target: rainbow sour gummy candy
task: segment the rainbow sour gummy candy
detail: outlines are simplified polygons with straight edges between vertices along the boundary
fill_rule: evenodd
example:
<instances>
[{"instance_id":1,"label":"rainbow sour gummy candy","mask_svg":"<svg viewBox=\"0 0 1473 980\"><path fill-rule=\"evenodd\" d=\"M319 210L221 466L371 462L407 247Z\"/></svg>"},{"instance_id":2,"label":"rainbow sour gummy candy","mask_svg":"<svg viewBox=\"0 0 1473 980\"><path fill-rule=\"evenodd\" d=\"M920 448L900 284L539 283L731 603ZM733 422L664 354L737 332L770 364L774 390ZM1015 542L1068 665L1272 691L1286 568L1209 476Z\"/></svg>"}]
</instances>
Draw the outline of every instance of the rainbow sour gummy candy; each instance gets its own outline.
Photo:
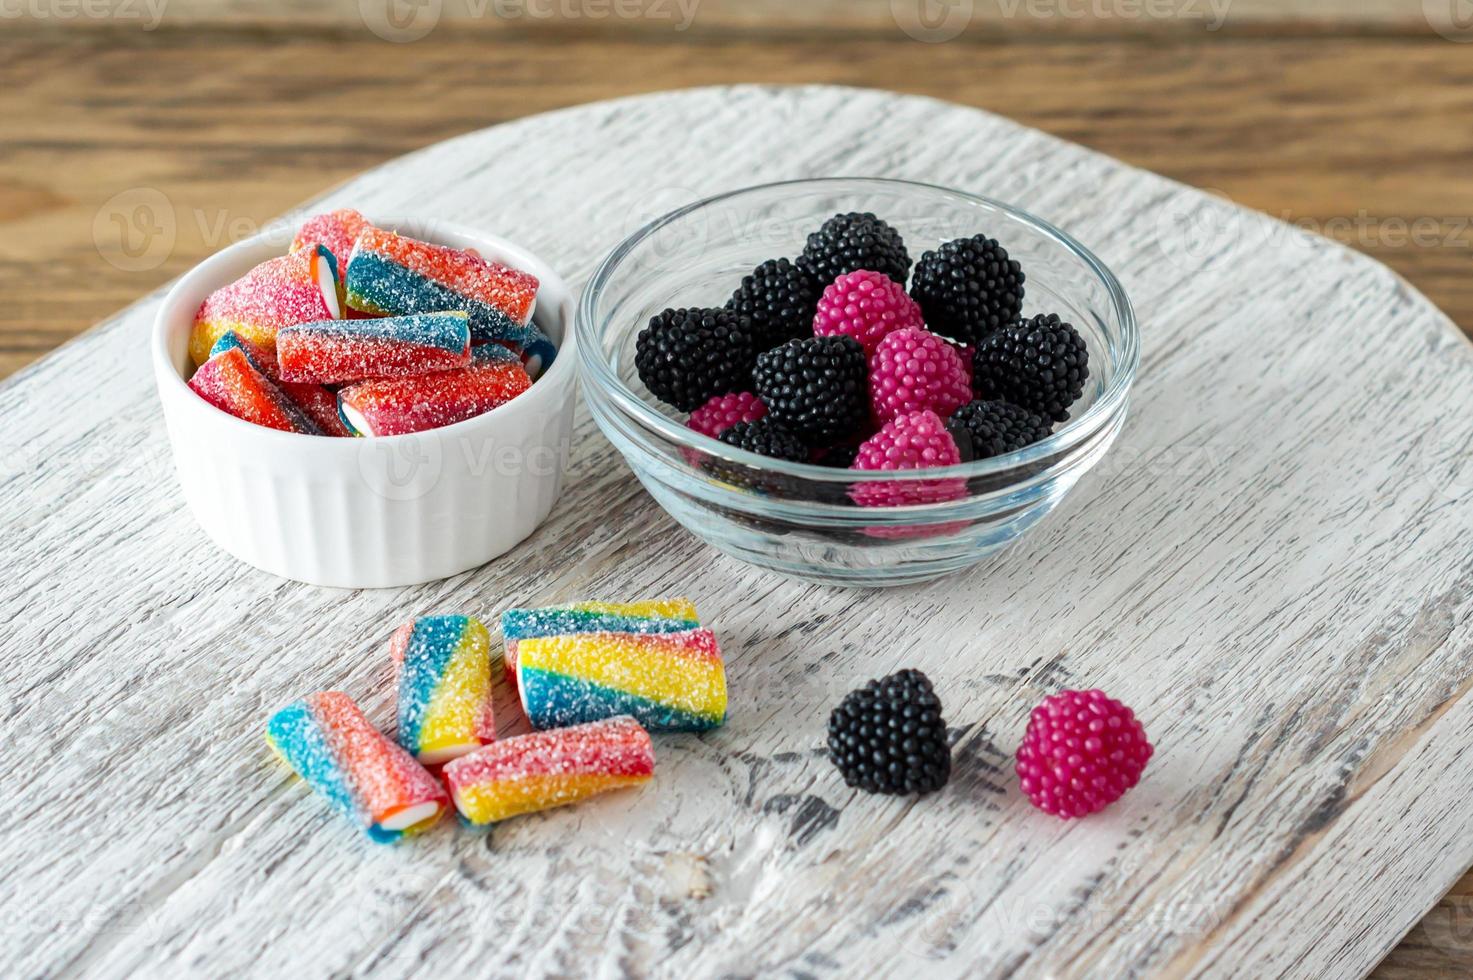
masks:
<instances>
[{"instance_id":1,"label":"rainbow sour gummy candy","mask_svg":"<svg viewBox=\"0 0 1473 980\"><path fill-rule=\"evenodd\" d=\"M332 691L313 694L274 713L267 725L267 741L292 769L376 842L388 843L431 827L447 808L447 796L443 787L404 749L374 729L348 695Z\"/></svg>"},{"instance_id":2,"label":"rainbow sour gummy candy","mask_svg":"<svg viewBox=\"0 0 1473 980\"><path fill-rule=\"evenodd\" d=\"M242 337L234 331L227 331L216 342L209 352L211 358L233 348L239 348L254 367L272 381L280 391L314 422L324 436L349 437L353 434L342 421L339 413L336 394L321 385L281 381L277 371L275 358L256 344Z\"/></svg>"},{"instance_id":3,"label":"rainbow sour gummy candy","mask_svg":"<svg viewBox=\"0 0 1473 980\"><path fill-rule=\"evenodd\" d=\"M462 822L480 827L521 814L571 804L606 791L645 783L652 778L655 760L650 736L633 718L619 717L589 724L532 733L496 742L449 762L443 772Z\"/></svg>"},{"instance_id":4,"label":"rainbow sour gummy candy","mask_svg":"<svg viewBox=\"0 0 1473 980\"><path fill-rule=\"evenodd\" d=\"M293 382L328 384L372 378L405 377L464 367L471 363L469 317L461 310L371 319L313 321L284 328L277 335L277 361L282 379Z\"/></svg>"},{"instance_id":5,"label":"rainbow sour gummy candy","mask_svg":"<svg viewBox=\"0 0 1473 980\"><path fill-rule=\"evenodd\" d=\"M395 665L397 684L397 741L425 765L441 764L495 740L490 669L490 641L486 627L474 618L458 615L421 617L397 629L390 642L390 655Z\"/></svg>"},{"instance_id":6,"label":"rainbow sour gummy candy","mask_svg":"<svg viewBox=\"0 0 1473 980\"><path fill-rule=\"evenodd\" d=\"M198 310L190 337L189 352L196 365L202 364L208 359L210 350L223 333L232 330L274 355L276 334L281 328L304 322L341 318L338 290L338 266L332 254L325 246L315 246L261 263L240 279L210 294Z\"/></svg>"},{"instance_id":7,"label":"rainbow sour gummy candy","mask_svg":"<svg viewBox=\"0 0 1473 980\"><path fill-rule=\"evenodd\" d=\"M472 342L525 339L525 327L530 323L539 284L537 277L484 259L468 251L420 241L369 226L358 236L345 273L347 303L351 308L380 316L402 315L462 309L469 313Z\"/></svg>"},{"instance_id":8,"label":"rainbow sour gummy candy","mask_svg":"<svg viewBox=\"0 0 1473 980\"><path fill-rule=\"evenodd\" d=\"M669 598L620 603L589 601L538 608L511 608L502 613L501 622L504 644L504 665L507 678L514 683L517 669L517 653L520 641L527 638L566 635L588 632L610 632L640 634L679 632L699 628L700 624L694 604L685 598Z\"/></svg>"},{"instance_id":9,"label":"rainbow sour gummy candy","mask_svg":"<svg viewBox=\"0 0 1473 980\"><path fill-rule=\"evenodd\" d=\"M321 434L321 430L298 405L294 402L256 366L243 348L229 348L210 358L193 374L188 385L203 399L226 413L251 423L281 430L306 434Z\"/></svg>"},{"instance_id":10,"label":"rainbow sour gummy candy","mask_svg":"<svg viewBox=\"0 0 1473 980\"><path fill-rule=\"evenodd\" d=\"M536 729L556 728L621 715L631 715L651 731L696 732L715 728L726 720L727 692L723 661L715 635L708 628L667 633L583 632L567 635L522 638L518 641L517 686L525 713Z\"/></svg>"},{"instance_id":11,"label":"rainbow sour gummy candy","mask_svg":"<svg viewBox=\"0 0 1473 980\"><path fill-rule=\"evenodd\" d=\"M513 358L510 362L477 360L465 368L403 378L367 380L345 387L339 393L339 408L344 422L356 433L367 436L388 436L422 431L449 425L490 411L526 391L532 383L521 363Z\"/></svg>"}]
</instances>

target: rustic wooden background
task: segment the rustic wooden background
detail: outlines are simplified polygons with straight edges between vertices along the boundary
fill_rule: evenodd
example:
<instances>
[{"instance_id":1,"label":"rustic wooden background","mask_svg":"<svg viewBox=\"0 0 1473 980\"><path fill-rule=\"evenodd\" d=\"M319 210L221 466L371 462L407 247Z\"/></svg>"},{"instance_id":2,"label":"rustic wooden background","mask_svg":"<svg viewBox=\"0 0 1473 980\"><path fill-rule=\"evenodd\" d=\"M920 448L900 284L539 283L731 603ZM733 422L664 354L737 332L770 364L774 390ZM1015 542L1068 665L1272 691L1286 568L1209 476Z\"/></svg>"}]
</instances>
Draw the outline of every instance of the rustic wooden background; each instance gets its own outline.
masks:
<instances>
[{"instance_id":1,"label":"rustic wooden background","mask_svg":"<svg viewBox=\"0 0 1473 980\"><path fill-rule=\"evenodd\" d=\"M306 198L384 160L453 135L543 110L640 91L737 81L828 82L889 88L978 105L1336 238L1391 265L1473 332L1473 22L1456 21L1456 1L1387 0L964 0L929 8L920 0L426 0L418 6L387 8L384 0L26 0L0 9L0 378ZM1467 877L1422 923L1376 973L1383 978L1473 975L1473 876Z\"/></svg>"}]
</instances>

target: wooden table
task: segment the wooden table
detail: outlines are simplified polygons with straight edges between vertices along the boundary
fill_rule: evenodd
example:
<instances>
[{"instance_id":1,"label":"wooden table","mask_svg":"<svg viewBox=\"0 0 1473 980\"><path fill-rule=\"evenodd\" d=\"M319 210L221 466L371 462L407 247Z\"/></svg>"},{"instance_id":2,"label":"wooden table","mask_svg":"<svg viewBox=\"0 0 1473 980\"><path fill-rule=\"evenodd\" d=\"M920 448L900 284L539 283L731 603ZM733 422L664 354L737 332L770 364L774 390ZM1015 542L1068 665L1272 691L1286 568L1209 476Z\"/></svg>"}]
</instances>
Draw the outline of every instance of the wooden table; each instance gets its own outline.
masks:
<instances>
[{"instance_id":1,"label":"wooden table","mask_svg":"<svg viewBox=\"0 0 1473 980\"><path fill-rule=\"evenodd\" d=\"M189 7L176 0L155 32L129 20L6 20L0 33L0 231L0 374L9 373L304 198L383 159L451 135L530 112L648 88L737 80L830 81L879 85L980 105L1347 241L1392 264L1464 326L1473 325L1473 288L1467 275L1473 190L1465 176L1473 134L1457 123L1473 110L1471 49L1428 30L1420 2L1276 3L1237 1L1217 33L1189 17L1172 20L1000 18L984 3L966 30L949 43L927 44L902 35L882 3L736 4L706 0L687 32L654 22L458 20L452 4L432 43L392 44L366 33L355 11L321 8L305 27L285 23L267 7ZM1466 879L1381 967L1386 977L1473 970L1473 937L1465 926L1473 880ZM167 238L151 237L138 207L155 202L148 190L163 194ZM1437 224L1412 242L1406 229L1421 219Z\"/></svg>"},{"instance_id":2,"label":"wooden table","mask_svg":"<svg viewBox=\"0 0 1473 980\"><path fill-rule=\"evenodd\" d=\"M918 175L999 192L1077 231L1124 278L1146 326L1135 418L1113 455L1062 510L1003 563L922 588L871 594L802 586L719 559L663 518L583 417L567 496L537 536L489 567L420 588L344 593L293 585L247 569L203 542L177 500L139 347L155 297L0 390L12 444L0 472L0 515L18 534L6 559L7 779L33 813L6 828L0 902L16 912L0 972L365 972L620 972L749 970L845 976L859 969L1064 975L1340 976L1368 970L1473 858L1466 745L1473 721L1466 471L1458 452L1473 435L1473 354L1444 317L1373 263L1112 161L971 110L850 90L743 88L614 103L478 134L368 174L327 202L489 223L540 252L557 251L576 282L665 186L663 144L689 141L684 190L701 194L739 179L823 172L838 158L867 172ZM373 850L275 765L258 741L269 708L313 688L346 688L380 719L388 696L383 644L391 625L416 612L688 591L727 642L734 702L729 725L701 738L664 738L654 787L500 827L489 842L444 829L407 847ZM1030 704L1057 687L1097 682L1134 703L1160 748L1147 781L1104 816L1066 826L1029 809L1006 768ZM916 802L846 792L821 756L823 717L855 682L907 664L937 677L956 735L956 776L944 794ZM933 136L915 147L866 139L873 117ZM519 194L514 177L541 165L561 178ZM790 125L806 138L782 161L767 150ZM502 729L517 728L503 690Z\"/></svg>"}]
</instances>

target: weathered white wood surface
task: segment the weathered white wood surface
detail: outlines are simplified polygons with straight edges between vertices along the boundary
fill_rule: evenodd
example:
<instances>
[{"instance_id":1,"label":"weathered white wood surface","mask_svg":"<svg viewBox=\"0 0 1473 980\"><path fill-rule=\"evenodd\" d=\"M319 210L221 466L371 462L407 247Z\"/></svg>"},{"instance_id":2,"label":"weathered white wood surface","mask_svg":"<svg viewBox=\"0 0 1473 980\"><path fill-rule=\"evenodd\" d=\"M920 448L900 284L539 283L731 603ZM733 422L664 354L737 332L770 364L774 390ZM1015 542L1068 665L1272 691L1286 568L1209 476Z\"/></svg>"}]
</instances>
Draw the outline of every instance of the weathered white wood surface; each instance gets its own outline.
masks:
<instances>
[{"instance_id":1,"label":"weathered white wood surface","mask_svg":"<svg viewBox=\"0 0 1473 980\"><path fill-rule=\"evenodd\" d=\"M1441 313L1375 262L1100 156L971 109L859 90L744 88L677 93L580 108L466 136L368 173L320 203L472 221L524 242L581 284L606 250L645 219L700 194L768 179L837 173L895 175L951 184L1012 200L1070 229L1115 268L1143 319L1144 352L1133 417L1115 450L1048 522L1002 560L952 580L887 594L838 591L784 581L712 554L662 516L583 415L571 484L547 525L502 561L449 581L400 591L350 593L289 584L243 567L202 540L177 497L144 349L155 296L0 387L0 487L4 817L0 817L0 975L225 975L872 974L1097 976L1347 976L1367 971L1473 861L1470 605L1473 601L1473 353ZM725 640L733 695L729 725L704 737L660 737L654 785L469 836L450 826L396 849L369 846L271 759L259 736L269 709L315 688L347 689L382 723L390 720L385 640L411 614L464 609L491 618L510 603L689 593ZM1061 686L1101 686L1135 706L1159 749L1140 788L1102 816L1067 825L1033 811L1018 792L1009 761L1033 702ZM951 786L923 801L872 798L846 790L821 755L825 715L841 694L867 678L912 664L934 677L958 737Z\"/></svg>"}]
</instances>

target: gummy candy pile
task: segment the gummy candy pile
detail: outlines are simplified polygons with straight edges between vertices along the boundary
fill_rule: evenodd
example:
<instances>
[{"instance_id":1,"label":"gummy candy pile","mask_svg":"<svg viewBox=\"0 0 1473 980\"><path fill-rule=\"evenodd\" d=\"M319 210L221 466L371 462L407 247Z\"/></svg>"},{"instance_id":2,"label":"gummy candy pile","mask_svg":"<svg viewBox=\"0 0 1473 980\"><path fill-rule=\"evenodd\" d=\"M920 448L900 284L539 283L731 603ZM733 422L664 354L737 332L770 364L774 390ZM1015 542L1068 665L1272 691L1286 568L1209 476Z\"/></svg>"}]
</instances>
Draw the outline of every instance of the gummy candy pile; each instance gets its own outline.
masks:
<instances>
[{"instance_id":1,"label":"gummy candy pile","mask_svg":"<svg viewBox=\"0 0 1473 980\"><path fill-rule=\"evenodd\" d=\"M442 427L488 412L525 392L556 358L556 346L532 321L539 282L535 276L482 258L472 251L428 243L374 227L357 211L345 209L309 218L298 233L287 255L266 261L204 299L192 327L188 349L197 368L188 385L216 408L249 422L286 431L323 436L389 436Z\"/></svg>"},{"instance_id":2,"label":"gummy candy pile","mask_svg":"<svg viewBox=\"0 0 1473 980\"><path fill-rule=\"evenodd\" d=\"M396 691L396 735L392 740L373 726L346 693L316 692L277 711L267 723L267 741L289 766L371 839L386 843L430 829L453 804L464 824L478 828L521 814L574 803L603 792L647 783L653 776L654 756L650 732L700 732L724 724L728 704L724 664L715 634L700 625L693 604L681 598L623 603L588 602L535 609L509 609L502 616L505 674L518 692L533 733L498 740L492 706L491 632L478 619L463 615L422 616L394 631L388 650Z\"/></svg>"},{"instance_id":3,"label":"gummy candy pile","mask_svg":"<svg viewBox=\"0 0 1473 980\"><path fill-rule=\"evenodd\" d=\"M688 417L688 427L731 446L781 461L860 471L929 469L1011 454L1048 437L1082 395L1089 375L1089 350L1083 335L1053 312L1024 315L1026 271L1001 243L983 233L946 242L913 261L898 230L872 212L836 214L811 234L797 258L772 258L753 268L722 307L664 309L636 337L637 376L652 395ZM860 507L934 503L966 496L963 482L902 483L873 481L857 485L850 495ZM723 481L760 492L765 484L718 460L707 467Z\"/></svg>"}]
</instances>

